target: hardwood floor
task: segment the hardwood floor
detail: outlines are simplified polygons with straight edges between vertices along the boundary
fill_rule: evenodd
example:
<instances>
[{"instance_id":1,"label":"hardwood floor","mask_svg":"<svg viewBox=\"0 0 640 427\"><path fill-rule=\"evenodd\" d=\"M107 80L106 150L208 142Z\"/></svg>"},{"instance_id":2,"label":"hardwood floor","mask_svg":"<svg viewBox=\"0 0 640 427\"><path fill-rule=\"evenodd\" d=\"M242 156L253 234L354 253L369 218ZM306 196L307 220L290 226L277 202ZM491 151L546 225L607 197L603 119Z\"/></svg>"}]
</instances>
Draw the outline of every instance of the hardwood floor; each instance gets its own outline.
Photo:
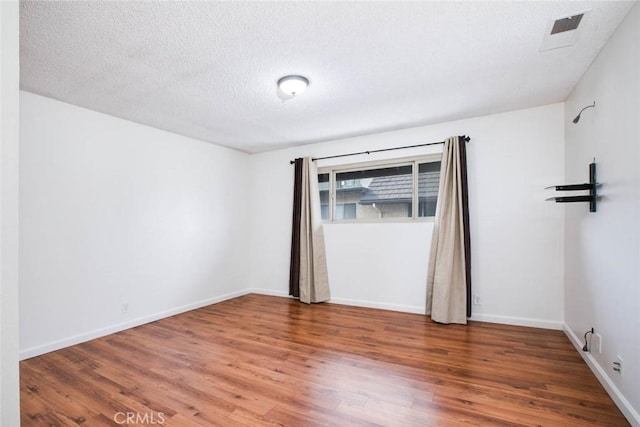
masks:
<instances>
[{"instance_id":1,"label":"hardwood floor","mask_svg":"<svg viewBox=\"0 0 640 427\"><path fill-rule=\"evenodd\" d=\"M290 299L255 295L247 295L21 362L21 418L23 426L78 426L160 425L173 426L362 426L366 425L407 426L507 425L513 426L626 426L626 421L562 332L475 322L466 326L436 324L419 315L327 304L307 306Z\"/></svg>"}]
</instances>

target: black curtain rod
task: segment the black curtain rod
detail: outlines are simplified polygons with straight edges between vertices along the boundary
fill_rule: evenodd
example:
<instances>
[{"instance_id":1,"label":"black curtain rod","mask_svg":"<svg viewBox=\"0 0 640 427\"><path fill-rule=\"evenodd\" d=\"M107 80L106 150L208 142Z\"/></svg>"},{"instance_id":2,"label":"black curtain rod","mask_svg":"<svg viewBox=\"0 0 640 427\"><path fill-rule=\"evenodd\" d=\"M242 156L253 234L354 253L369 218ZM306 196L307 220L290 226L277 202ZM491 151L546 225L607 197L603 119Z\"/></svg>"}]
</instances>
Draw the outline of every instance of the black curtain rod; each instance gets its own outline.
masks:
<instances>
[{"instance_id":1,"label":"black curtain rod","mask_svg":"<svg viewBox=\"0 0 640 427\"><path fill-rule=\"evenodd\" d=\"M312 161L343 157L356 155L367 154L389 151L404 149L420 147L433 145L444 144L445 141L441 141L437 142L412 145L390 148L358 152L337 155L329 156L324 157L312 158ZM465 135L459 136L463 141L468 142L470 141L470 137ZM293 164L296 162L292 159L289 164Z\"/></svg>"}]
</instances>

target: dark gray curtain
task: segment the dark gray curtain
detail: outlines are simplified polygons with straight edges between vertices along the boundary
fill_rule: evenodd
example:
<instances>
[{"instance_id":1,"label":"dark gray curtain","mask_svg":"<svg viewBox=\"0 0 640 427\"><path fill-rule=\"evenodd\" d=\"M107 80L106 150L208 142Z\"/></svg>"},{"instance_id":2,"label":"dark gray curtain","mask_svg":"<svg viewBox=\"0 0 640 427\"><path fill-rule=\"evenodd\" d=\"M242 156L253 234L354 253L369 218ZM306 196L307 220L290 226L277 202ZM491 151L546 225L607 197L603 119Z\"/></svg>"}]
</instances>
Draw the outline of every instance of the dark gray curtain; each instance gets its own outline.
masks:
<instances>
[{"instance_id":1,"label":"dark gray curtain","mask_svg":"<svg viewBox=\"0 0 640 427\"><path fill-rule=\"evenodd\" d=\"M302 182L303 162L303 158L297 158L294 162L294 177L293 208L292 225L292 236L290 262L290 272L289 295L299 298L300 294L299 280L300 276L300 235L301 213Z\"/></svg>"},{"instance_id":2,"label":"dark gray curtain","mask_svg":"<svg viewBox=\"0 0 640 427\"><path fill-rule=\"evenodd\" d=\"M470 229L469 220L468 182L467 165L467 161L465 136L461 136L458 141L459 147L459 151L461 179L461 192L462 202L463 224L463 231L465 255L466 288L467 296L467 317L471 317L472 304L471 271Z\"/></svg>"}]
</instances>

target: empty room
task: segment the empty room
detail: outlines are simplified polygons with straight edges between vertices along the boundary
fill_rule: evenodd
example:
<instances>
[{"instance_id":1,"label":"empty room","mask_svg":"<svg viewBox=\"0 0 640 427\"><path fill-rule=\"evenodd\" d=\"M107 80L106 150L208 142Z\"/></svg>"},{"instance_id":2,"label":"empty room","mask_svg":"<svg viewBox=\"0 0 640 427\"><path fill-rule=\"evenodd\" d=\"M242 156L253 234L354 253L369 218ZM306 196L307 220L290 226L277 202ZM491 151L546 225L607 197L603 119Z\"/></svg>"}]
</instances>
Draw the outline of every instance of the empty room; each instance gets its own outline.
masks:
<instances>
[{"instance_id":1,"label":"empty room","mask_svg":"<svg viewBox=\"0 0 640 427\"><path fill-rule=\"evenodd\" d=\"M618 426L640 426L640 8L637 1L469 1L2 1L0 10L0 426Z\"/></svg>"}]
</instances>

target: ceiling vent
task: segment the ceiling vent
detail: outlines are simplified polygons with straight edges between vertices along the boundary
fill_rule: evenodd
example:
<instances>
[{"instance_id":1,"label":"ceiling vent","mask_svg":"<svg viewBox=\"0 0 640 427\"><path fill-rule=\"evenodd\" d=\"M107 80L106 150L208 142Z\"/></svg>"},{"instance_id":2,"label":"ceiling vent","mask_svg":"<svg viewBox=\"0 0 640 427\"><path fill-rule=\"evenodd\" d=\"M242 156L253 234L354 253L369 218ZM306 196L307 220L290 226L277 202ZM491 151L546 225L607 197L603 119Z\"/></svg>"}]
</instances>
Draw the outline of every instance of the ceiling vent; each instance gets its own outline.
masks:
<instances>
[{"instance_id":1,"label":"ceiling vent","mask_svg":"<svg viewBox=\"0 0 640 427\"><path fill-rule=\"evenodd\" d=\"M576 30L578 27L584 15L585 14L579 14L555 20L550 34L552 35L568 31Z\"/></svg>"},{"instance_id":2,"label":"ceiling vent","mask_svg":"<svg viewBox=\"0 0 640 427\"><path fill-rule=\"evenodd\" d=\"M576 13L550 20L540 48L540 52L566 47L572 46L577 42L579 34L584 26L584 22L589 14L589 10L584 12Z\"/></svg>"}]
</instances>

